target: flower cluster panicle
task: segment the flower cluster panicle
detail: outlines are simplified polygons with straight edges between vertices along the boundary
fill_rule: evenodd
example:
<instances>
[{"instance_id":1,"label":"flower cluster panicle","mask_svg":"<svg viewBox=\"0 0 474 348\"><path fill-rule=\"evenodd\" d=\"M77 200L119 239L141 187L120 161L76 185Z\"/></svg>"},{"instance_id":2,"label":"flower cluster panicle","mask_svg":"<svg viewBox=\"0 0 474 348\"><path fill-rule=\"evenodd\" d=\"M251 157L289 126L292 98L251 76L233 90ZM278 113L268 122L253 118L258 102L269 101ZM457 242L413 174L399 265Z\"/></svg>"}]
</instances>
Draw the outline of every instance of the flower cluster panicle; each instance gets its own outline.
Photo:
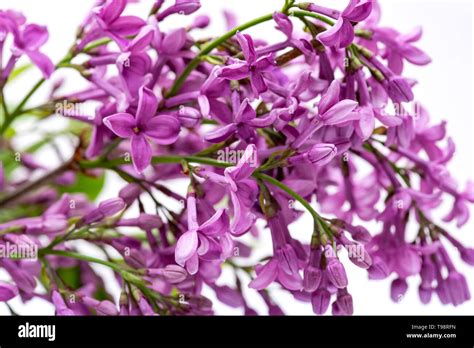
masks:
<instances>
[{"instance_id":1,"label":"flower cluster panicle","mask_svg":"<svg viewBox=\"0 0 474 348\"><path fill-rule=\"evenodd\" d=\"M346 8L325 8L313 2L284 1L284 8L239 25L233 13L227 12L228 32L207 37L199 34L213 19L200 12L200 0L155 0L147 18L135 17L131 0L100 0L83 21L68 53L56 66L40 49L49 37L46 27L28 22L24 15L13 10L0 10L0 243L0 251L15 245L17 253L0 253L0 267L8 277L0 282L0 303L19 297L24 303L38 297L51 303L59 315L213 315L213 301L202 294L205 288L215 293L215 299L248 315L256 315L246 296L251 292L262 298L272 316L284 314L272 290L277 287L310 304L315 314L350 315L359 310L357 297L353 299L348 275L358 266L372 281L392 277L390 298L399 303L408 290L408 278L419 279L419 300L426 305L436 294L443 304L461 305L470 299L469 284L457 265L457 256L448 252L453 246L462 261L474 266L474 249L462 244L455 230L468 223L470 203L474 203L474 182L460 187L447 168L456 151L453 139L447 135L446 122L432 124L427 110L415 99L415 81L404 75L405 64L427 65L432 59L416 45L423 33L419 27L409 34L379 24L380 7L376 0L348 0ZM57 116L56 106L90 102L99 105L92 115L81 114L83 108L71 108L66 128L49 134L29 147L16 141L25 129L18 125L25 114L36 115L38 124ZM16 62L22 57L37 67L44 77L12 109L9 82L27 70ZM63 94L58 70L75 69L85 82L84 87ZM107 292L102 275L90 266L96 263L111 268L122 291L119 297ZM243 236L261 237L270 235L271 253L256 263L249 256L259 246ZM281 41L249 35L246 29L271 21ZM43 84L51 84L50 98L36 107L29 100ZM95 201L107 181L114 177L115 195L99 202ZM55 148L60 164L55 168L41 157L41 149ZM104 254L102 258L79 251L77 241L100 247ZM314 224L308 229L292 229L303 214L310 214ZM232 283L220 283L223 267L236 274ZM64 136L74 144L66 158L63 151ZM35 258L22 258L20 251L30 248L37 254ZM452 202L450 210L438 221L443 202ZM188 187L183 195L176 180ZM370 231L363 225L374 222Z\"/></svg>"}]
</instances>

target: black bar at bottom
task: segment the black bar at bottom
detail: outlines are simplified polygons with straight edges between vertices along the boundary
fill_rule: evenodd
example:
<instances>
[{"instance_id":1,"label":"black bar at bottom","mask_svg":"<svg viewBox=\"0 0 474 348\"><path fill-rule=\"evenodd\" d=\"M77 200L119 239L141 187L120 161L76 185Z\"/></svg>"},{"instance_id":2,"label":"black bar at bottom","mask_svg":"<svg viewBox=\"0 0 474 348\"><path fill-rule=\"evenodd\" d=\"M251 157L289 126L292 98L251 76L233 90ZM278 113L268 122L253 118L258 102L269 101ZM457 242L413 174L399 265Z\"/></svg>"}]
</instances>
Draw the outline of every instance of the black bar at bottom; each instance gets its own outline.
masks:
<instances>
[{"instance_id":1,"label":"black bar at bottom","mask_svg":"<svg viewBox=\"0 0 474 348\"><path fill-rule=\"evenodd\" d=\"M412 316L384 317L380 316L360 317L48 317L14 316L12 317L0 317L0 344L2 348L17 345L40 343L44 345L109 345L126 344L134 347L146 345L163 346L167 344L205 345L214 344L227 345L225 344L252 345L281 344L293 347L304 344L313 347L338 344L349 345L363 344L392 345L444 345L474 347L474 317L418 317Z\"/></svg>"}]
</instances>

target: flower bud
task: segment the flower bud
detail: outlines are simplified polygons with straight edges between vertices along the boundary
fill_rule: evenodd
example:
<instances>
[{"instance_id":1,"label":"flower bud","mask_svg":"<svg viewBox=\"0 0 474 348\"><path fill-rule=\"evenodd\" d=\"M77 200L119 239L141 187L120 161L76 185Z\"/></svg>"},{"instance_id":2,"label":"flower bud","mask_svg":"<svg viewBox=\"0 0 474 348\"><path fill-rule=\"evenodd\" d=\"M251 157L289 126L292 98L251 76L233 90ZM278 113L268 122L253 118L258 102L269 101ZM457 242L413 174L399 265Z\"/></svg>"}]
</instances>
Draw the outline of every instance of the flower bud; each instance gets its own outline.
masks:
<instances>
[{"instance_id":1,"label":"flower bud","mask_svg":"<svg viewBox=\"0 0 474 348\"><path fill-rule=\"evenodd\" d=\"M90 212L84 217L83 221L85 224L89 224L100 221L106 217L114 215L125 208L125 202L120 198L114 198L106 200L100 203L98 207Z\"/></svg>"},{"instance_id":2,"label":"flower bud","mask_svg":"<svg viewBox=\"0 0 474 348\"><path fill-rule=\"evenodd\" d=\"M470 300L471 296L469 290L465 277L461 274L455 271L450 273L446 279L447 283L447 287L451 301L454 306L460 305L466 301Z\"/></svg>"},{"instance_id":3,"label":"flower bud","mask_svg":"<svg viewBox=\"0 0 474 348\"><path fill-rule=\"evenodd\" d=\"M315 314L320 315L324 314L327 310L328 309L331 295L326 289L317 289L313 294L311 298L312 307Z\"/></svg>"},{"instance_id":4,"label":"flower bud","mask_svg":"<svg viewBox=\"0 0 474 348\"><path fill-rule=\"evenodd\" d=\"M472 248L464 248L461 252L461 259L468 264L472 266L474 266L474 249Z\"/></svg>"},{"instance_id":5,"label":"flower bud","mask_svg":"<svg viewBox=\"0 0 474 348\"><path fill-rule=\"evenodd\" d=\"M418 289L420 301L424 304L426 304L430 302L432 295L433 291L431 287L430 286L426 287L424 284L420 284L419 289Z\"/></svg>"},{"instance_id":6,"label":"flower bud","mask_svg":"<svg viewBox=\"0 0 474 348\"><path fill-rule=\"evenodd\" d=\"M352 315L354 311L353 308L353 300L352 296L348 293L347 289L341 289L343 290L338 290L337 300L336 301L342 315Z\"/></svg>"},{"instance_id":7,"label":"flower bud","mask_svg":"<svg viewBox=\"0 0 474 348\"><path fill-rule=\"evenodd\" d=\"M393 281L391 285L391 299L395 302L400 302L400 301L408 290L408 285L405 279L398 278Z\"/></svg>"},{"instance_id":8,"label":"flower bud","mask_svg":"<svg viewBox=\"0 0 474 348\"><path fill-rule=\"evenodd\" d=\"M108 300L100 301L97 300L87 296L86 296L82 298L83 303L87 306L93 309L97 312L97 315L106 316L114 316L118 315L118 311L115 305L115 304Z\"/></svg>"},{"instance_id":9,"label":"flower bud","mask_svg":"<svg viewBox=\"0 0 474 348\"><path fill-rule=\"evenodd\" d=\"M330 162L334 158L337 153L337 148L332 144L328 144L323 143L314 145L309 151L304 153L293 156L288 159L288 164L291 166L301 164L311 164L324 165Z\"/></svg>"},{"instance_id":10,"label":"flower bud","mask_svg":"<svg viewBox=\"0 0 474 348\"><path fill-rule=\"evenodd\" d=\"M326 267L328 278L334 286L341 289L347 287L348 283L346 272L343 265L337 258L332 257L328 259Z\"/></svg>"},{"instance_id":11,"label":"flower bud","mask_svg":"<svg viewBox=\"0 0 474 348\"><path fill-rule=\"evenodd\" d=\"M161 219L158 215L145 214L141 214L138 218L138 227L144 230L148 231L157 228L162 227L163 223Z\"/></svg>"},{"instance_id":12,"label":"flower bud","mask_svg":"<svg viewBox=\"0 0 474 348\"><path fill-rule=\"evenodd\" d=\"M322 270L311 265L309 265L304 269L303 286L304 290L308 292L313 292L318 289L322 279L322 274L323 274Z\"/></svg>"},{"instance_id":13,"label":"flower bud","mask_svg":"<svg viewBox=\"0 0 474 348\"><path fill-rule=\"evenodd\" d=\"M131 205L140 195L142 190L140 186L139 185L134 183L130 183L120 190L119 194L118 196L124 201L127 206Z\"/></svg>"},{"instance_id":14,"label":"flower bud","mask_svg":"<svg viewBox=\"0 0 474 348\"><path fill-rule=\"evenodd\" d=\"M354 240L359 242L365 244L369 243L372 239L372 237L368 230L365 227L361 226L354 226L353 230L348 232L352 233L351 234Z\"/></svg>"},{"instance_id":15,"label":"flower bud","mask_svg":"<svg viewBox=\"0 0 474 348\"><path fill-rule=\"evenodd\" d=\"M163 268L153 269L147 269L147 275L152 276L161 276L168 282L173 284L182 282L186 279L188 274L184 268L177 265L170 264Z\"/></svg>"},{"instance_id":16,"label":"flower bud","mask_svg":"<svg viewBox=\"0 0 474 348\"><path fill-rule=\"evenodd\" d=\"M200 15L195 18L191 26L192 28L196 28L203 29L209 26L210 22L210 17L206 15Z\"/></svg>"}]
</instances>

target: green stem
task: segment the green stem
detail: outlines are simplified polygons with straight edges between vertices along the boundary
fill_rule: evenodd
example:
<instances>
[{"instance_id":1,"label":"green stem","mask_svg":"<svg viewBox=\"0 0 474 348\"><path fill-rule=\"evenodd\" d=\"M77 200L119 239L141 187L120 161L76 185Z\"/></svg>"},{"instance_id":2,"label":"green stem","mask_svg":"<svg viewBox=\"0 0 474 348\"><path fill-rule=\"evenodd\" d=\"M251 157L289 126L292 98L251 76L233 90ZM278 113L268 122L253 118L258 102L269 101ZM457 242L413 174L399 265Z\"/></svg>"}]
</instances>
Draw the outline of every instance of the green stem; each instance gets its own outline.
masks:
<instances>
[{"instance_id":1,"label":"green stem","mask_svg":"<svg viewBox=\"0 0 474 348\"><path fill-rule=\"evenodd\" d=\"M188 162L214 166L217 167L226 168L232 166L233 164L216 160L209 158L194 156L158 156L152 158L152 164L180 164L183 160ZM102 161L84 161L79 164L81 168L86 169L99 168L108 169L127 164L132 164L129 162L122 158L118 158L104 162Z\"/></svg>"},{"instance_id":2,"label":"green stem","mask_svg":"<svg viewBox=\"0 0 474 348\"><path fill-rule=\"evenodd\" d=\"M75 252L72 252L61 250L45 249L41 249L39 252L40 255L53 255L71 258L92 263L100 264L108 267L121 275L124 271L121 267L114 263L93 257L85 255L80 254Z\"/></svg>"},{"instance_id":3,"label":"green stem","mask_svg":"<svg viewBox=\"0 0 474 348\"><path fill-rule=\"evenodd\" d=\"M290 11L289 16L293 16L301 18L302 17L311 17L319 20L327 24L332 26L335 24L334 21L326 17L319 14L308 11L302 10L294 10Z\"/></svg>"},{"instance_id":4,"label":"green stem","mask_svg":"<svg viewBox=\"0 0 474 348\"><path fill-rule=\"evenodd\" d=\"M198 54L187 66L168 92L166 97L170 97L177 94L177 93L193 70L201 63L203 56L209 54L212 50L216 48L226 41L231 38L239 32L264 22L271 20L273 17L273 12L272 14L268 14L250 21L238 26L224 34L224 35L215 39L204 45L200 52Z\"/></svg>"},{"instance_id":5,"label":"green stem","mask_svg":"<svg viewBox=\"0 0 474 348\"><path fill-rule=\"evenodd\" d=\"M273 185L278 187L304 206L308 210L312 216L316 221L323 221L322 217L315 211L308 201L295 192L290 188L276 179L268 175L261 173L257 172L252 175L256 178L263 180Z\"/></svg>"}]
</instances>

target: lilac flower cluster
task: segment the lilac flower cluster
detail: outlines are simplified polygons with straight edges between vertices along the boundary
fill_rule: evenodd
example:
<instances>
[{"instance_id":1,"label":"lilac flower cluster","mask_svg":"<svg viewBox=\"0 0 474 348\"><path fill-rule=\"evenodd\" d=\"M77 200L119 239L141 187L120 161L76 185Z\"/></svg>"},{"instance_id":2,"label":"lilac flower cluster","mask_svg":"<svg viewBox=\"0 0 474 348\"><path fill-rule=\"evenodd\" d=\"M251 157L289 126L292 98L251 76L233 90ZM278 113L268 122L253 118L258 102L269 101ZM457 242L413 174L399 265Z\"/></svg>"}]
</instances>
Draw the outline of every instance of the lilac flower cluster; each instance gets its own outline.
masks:
<instances>
[{"instance_id":1,"label":"lilac flower cluster","mask_svg":"<svg viewBox=\"0 0 474 348\"><path fill-rule=\"evenodd\" d=\"M209 16L196 14L201 7L200 0L155 1L146 19L130 15L134 0L99 0L78 30L76 39L64 59L56 66L39 50L48 38L47 28L27 22L22 13L0 10L0 95L2 108L0 180L0 246L37 247L37 259L0 258L0 266L10 277L0 283L0 303L19 296L24 303L36 297L53 303L57 315L212 315L212 301L203 295L204 287L213 290L218 301L252 315L257 314L244 294L251 290L265 302L271 315L283 314L271 290L277 286L289 292L296 300L311 303L315 315L327 313L330 305L333 315L352 315L354 310L347 274L354 266L365 270L371 280L392 278L391 297L396 302L408 291L408 278L419 278L419 298L426 305L435 293L444 304L460 305L471 298L466 279L457 269L445 244L455 248L464 262L474 266L474 249L462 245L447 224L453 221L458 229L469 220L469 203L474 203L474 183L460 188L447 169L455 151L454 141L446 135L446 123L432 125L427 110L416 101L413 90L417 82L403 75L404 64L427 65L431 58L415 46L421 37L421 28L407 34L379 25L380 9L376 0L350 0L343 10L325 8L315 3L286 0L283 9L236 26L232 13L225 13L230 29L221 36L202 39L198 32L209 25ZM37 150L54 142L59 133L28 148L17 148L16 131L21 115L33 114L41 123L55 115L55 103L98 102L95 115L68 114L71 126L66 130L75 145L73 156L54 170L38 163ZM16 108L11 109L4 88L23 69L16 61L25 55L44 75ZM29 99L58 69L75 69L87 83L87 88L61 95L62 80L54 81L49 100L38 106L30 106ZM107 172L118 175L123 183L113 198L94 204ZM245 33L245 29L270 21L283 40L274 44ZM122 291L118 299L108 292L103 277L92 264L111 268ZM256 237L271 235L271 252L262 260L252 257ZM79 251L77 240L96 247L104 254L100 259ZM314 224L294 232L291 225L304 214L310 214ZM446 199L453 202L441 224L435 219ZM224 285L220 280L224 267L234 273L233 282ZM163 22L187 23L165 32ZM188 185L185 197L176 184L176 178ZM180 204L180 209L171 209L167 202L173 200ZM377 229L364 227L364 222L378 223ZM222 160L220 153L237 155ZM8 61L1 59L9 51Z\"/></svg>"}]
</instances>

